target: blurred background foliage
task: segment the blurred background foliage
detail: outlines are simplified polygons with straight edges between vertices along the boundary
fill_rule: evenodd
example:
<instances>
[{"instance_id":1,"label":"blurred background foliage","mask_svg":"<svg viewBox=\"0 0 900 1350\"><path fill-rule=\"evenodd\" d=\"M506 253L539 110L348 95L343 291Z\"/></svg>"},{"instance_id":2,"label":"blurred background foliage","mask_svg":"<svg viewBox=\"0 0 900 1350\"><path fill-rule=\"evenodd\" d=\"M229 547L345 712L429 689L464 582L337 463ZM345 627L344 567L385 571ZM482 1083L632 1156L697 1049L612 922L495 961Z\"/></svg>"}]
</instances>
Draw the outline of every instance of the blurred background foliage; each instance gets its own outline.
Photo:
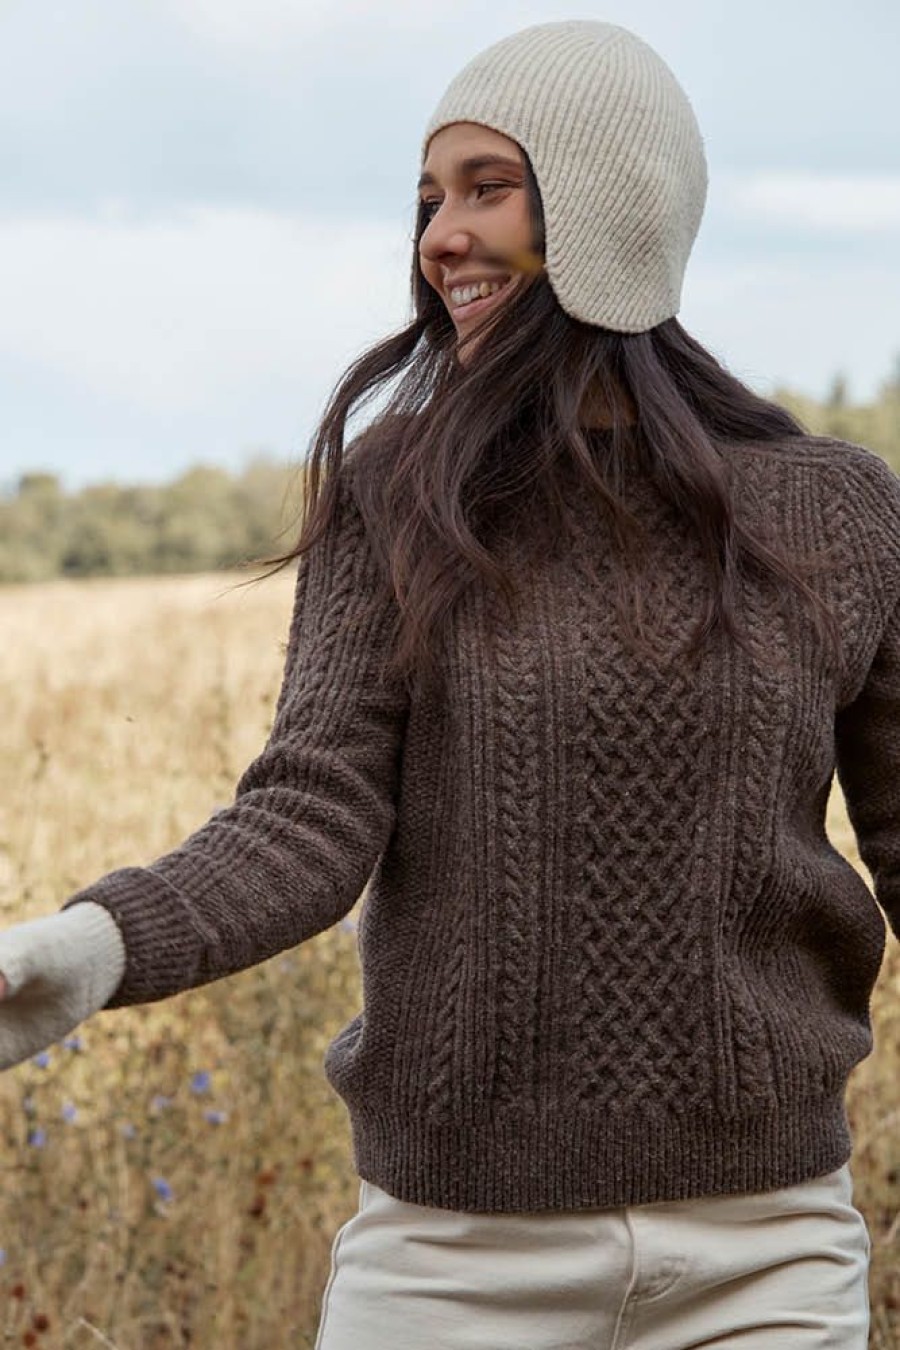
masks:
<instances>
[{"instance_id":1,"label":"blurred background foliage","mask_svg":"<svg viewBox=\"0 0 900 1350\"><path fill-rule=\"evenodd\" d=\"M235 567L285 550L292 544L302 505L303 470L268 456L251 460L239 475L211 466L195 466L170 483L159 485L98 484L67 493L57 476L38 472L27 473L0 493L0 583L42 581L60 577L118 576L205 572ZM774 398L792 411L811 432L833 436L863 445L882 455L900 473L900 357L891 376L884 381L873 401L858 404L851 399L846 378L836 374L824 399L817 400L780 387Z\"/></svg>"},{"instance_id":2,"label":"blurred background foliage","mask_svg":"<svg viewBox=\"0 0 900 1350\"><path fill-rule=\"evenodd\" d=\"M60 577L123 576L214 571L237 566L284 550L291 544L302 501L302 471L270 458L256 458L237 476L219 467L201 466L191 468L172 482L160 485L98 484L68 494L54 475L35 472L24 475L0 497L0 582L44 581Z\"/></svg>"},{"instance_id":3,"label":"blurred background foliage","mask_svg":"<svg viewBox=\"0 0 900 1350\"><path fill-rule=\"evenodd\" d=\"M835 375L825 398L819 401L784 388L777 389L774 399L790 410L811 433L835 437L868 447L884 457L896 471L900 473L900 356L897 357L892 374L882 382L875 399L867 403L857 403L852 400L846 378L840 374Z\"/></svg>"}]
</instances>

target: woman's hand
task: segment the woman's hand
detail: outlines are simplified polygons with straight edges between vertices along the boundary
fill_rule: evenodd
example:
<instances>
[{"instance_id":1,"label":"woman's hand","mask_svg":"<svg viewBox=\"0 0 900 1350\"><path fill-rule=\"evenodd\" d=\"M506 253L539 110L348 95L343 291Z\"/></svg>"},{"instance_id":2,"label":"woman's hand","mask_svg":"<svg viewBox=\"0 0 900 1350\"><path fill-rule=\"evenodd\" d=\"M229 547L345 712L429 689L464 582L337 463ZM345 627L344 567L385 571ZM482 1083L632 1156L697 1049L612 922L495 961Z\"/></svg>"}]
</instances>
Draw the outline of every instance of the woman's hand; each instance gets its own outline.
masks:
<instances>
[{"instance_id":1,"label":"woman's hand","mask_svg":"<svg viewBox=\"0 0 900 1350\"><path fill-rule=\"evenodd\" d=\"M0 1069L13 1066L64 1037L86 1018L106 1005L120 983L125 964L124 946L117 927L107 909L87 901L52 915L16 925L0 933Z\"/></svg>"}]
</instances>

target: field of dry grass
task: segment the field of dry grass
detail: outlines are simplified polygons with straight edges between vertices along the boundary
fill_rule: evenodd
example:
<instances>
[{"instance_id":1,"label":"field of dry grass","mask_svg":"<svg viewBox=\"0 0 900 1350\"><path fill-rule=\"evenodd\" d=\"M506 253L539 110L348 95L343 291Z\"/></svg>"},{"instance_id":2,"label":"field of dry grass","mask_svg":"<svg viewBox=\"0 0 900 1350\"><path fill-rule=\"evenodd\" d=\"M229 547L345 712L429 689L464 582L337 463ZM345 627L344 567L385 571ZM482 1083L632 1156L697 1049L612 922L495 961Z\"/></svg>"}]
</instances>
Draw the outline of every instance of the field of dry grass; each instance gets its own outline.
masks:
<instances>
[{"instance_id":1,"label":"field of dry grass","mask_svg":"<svg viewBox=\"0 0 900 1350\"><path fill-rule=\"evenodd\" d=\"M277 1350L311 1345L334 1232L356 1205L346 1118L320 1071L323 1049L359 999L354 932L347 924L260 968L155 1006L104 1013L67 1042L0 1078L0 1335L13 1345L130 1350ZM0 922L53 910L71 891L115 866L146 861L173 845L230 797L236 777L263 742L277 688L292 590L287 576L237 591L226 578L63 583L0 590L0 695L3 711L0 806ZM857 1198L872 1230L873 1348L895 1350L900 1340L900 957L893 944L876 994L877 1051L855 1074L851 1092ZM831 825L837 845L853 855L849 829L835 797Z\"/></svg>"}]
</instances>

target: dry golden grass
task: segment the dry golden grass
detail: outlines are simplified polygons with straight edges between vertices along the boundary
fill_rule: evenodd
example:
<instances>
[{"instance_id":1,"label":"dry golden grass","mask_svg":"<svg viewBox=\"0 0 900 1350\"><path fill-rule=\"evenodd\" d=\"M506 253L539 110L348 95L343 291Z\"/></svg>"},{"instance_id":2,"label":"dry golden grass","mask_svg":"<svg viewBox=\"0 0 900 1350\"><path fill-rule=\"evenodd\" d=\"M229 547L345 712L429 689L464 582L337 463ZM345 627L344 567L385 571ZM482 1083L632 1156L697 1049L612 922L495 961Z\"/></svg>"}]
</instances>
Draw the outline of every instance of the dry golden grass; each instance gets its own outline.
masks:
<instances>
[{"instance_id":1,"label":"dry golden grass","mask_svg":"<svg viewBox=\"0 0 900 1350\"><path fill-rule=\"evenodd\" d=\"M332 1236L356 1205L346 1114L324 1081L320 1060L330 1038L358 1004L354 932L339 927L294 952L232 979L151 1007L120 1010L92 1019L78 1039L0 1077L0 1129L4 1172L0 1206L0 1331L11 1344L128 1350L273 1350L312 1344ZM74 889L113 867L146 861L174 844L230 796L237 776L263 742L278 684L292 589L287 576L237 591L228 577L70 583L0 590L0 690L4 725L0 771L0 922L53 910ZM855 1074L850 1101L857 1142L854 1164L857 1197L873 1233L873 1347L900 1346L900 954L892 944L876 997L877 1051ZM835 797L831 826L837 844L853 856L851 835Z\"/></svg>"}]
</instances>

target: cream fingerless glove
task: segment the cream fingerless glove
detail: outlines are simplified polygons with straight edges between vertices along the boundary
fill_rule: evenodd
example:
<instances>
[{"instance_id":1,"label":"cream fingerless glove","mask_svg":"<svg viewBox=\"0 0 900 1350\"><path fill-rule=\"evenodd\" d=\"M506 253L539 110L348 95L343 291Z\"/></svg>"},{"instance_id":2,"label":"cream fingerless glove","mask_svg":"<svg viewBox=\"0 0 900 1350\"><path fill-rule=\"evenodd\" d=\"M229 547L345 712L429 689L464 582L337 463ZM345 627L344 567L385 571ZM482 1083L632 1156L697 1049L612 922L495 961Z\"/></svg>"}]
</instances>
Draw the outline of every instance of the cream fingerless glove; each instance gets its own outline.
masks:
<instances>
[{"instance_id":1,"label":"cream fingerless glove","mask_svg":"<svg viewBox=\"0 0 900 1350\"><path fill-rule=\"evenodd\" d=\"M121 981L125 968L125 947L119 930L109 911L94 902L84 901L60 912L22 923L0 932L0 970L6 981L6 996L0 1002L0 1069L11 1067L66 1036L80 1022L106 1005Z\"/></svg>"}]
</instances>

